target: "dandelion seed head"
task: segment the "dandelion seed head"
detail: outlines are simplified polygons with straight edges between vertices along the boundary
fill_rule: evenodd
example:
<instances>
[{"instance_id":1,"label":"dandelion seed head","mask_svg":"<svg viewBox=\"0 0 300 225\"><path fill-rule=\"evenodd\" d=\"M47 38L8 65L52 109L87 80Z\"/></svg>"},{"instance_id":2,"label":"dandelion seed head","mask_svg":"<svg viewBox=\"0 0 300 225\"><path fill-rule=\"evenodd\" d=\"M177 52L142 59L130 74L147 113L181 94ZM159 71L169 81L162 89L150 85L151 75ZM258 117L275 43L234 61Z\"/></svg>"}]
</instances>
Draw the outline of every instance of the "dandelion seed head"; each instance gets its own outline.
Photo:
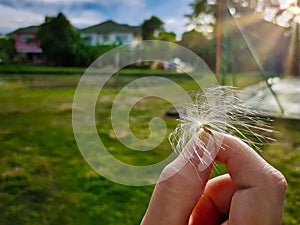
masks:
<instances>
[{"instance_id":1,"label":"dandelion seed head","mask_svg":"<svg viewBox=\"0 0 300 225\"><path fill-rule=\"evenodd\" d=\"M205 156L211 156L211 153L199 136L200 131L216 131L220 133L229 134L239 138L258 151L260 145L267 142L272 139L268 137L272 130L269 119L262 116L260 112L249 107L242 102L242 92L235 88L226 86L218 86L218 87L206 89L202 91L191 93L192 103L185 105L183 112L179 114L178 124L175 130L170 134L169 141L174 151L179 154L190 141L193 141L192 151L184 152L183 156L189 158L193 157L198 148L201 148ZM199 160L203 161L202 157L199 156Z\"/></svg>"}]
</instances>

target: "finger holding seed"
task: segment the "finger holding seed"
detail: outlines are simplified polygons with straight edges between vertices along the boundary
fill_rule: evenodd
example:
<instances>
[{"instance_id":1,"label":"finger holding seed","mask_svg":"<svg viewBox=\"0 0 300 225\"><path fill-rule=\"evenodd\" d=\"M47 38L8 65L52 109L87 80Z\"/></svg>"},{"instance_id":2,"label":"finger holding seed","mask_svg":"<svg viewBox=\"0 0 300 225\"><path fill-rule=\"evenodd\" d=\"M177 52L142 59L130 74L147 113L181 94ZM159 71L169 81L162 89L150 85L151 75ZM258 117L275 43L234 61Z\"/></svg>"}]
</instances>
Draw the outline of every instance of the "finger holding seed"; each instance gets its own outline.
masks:
<instances>
[{"instance_id":1,"label":"finger holding seed","mask_svg":"<svg viewBox=\"0 0 300 225\"><path fill-rule=\"evenodd\" d=\"M253 149L237 138L227 134L221 134L217 132L213 132L213 136L202 135L204 142L208 143L209 139L222 140L221 148L216 157L216 161L225 164L228 172L228 174L212 179L208 182L202 195L193 211L189 225L216 224L223 222L226 224L273 225L282 224L282 220L286 187L287 183L283 175L257 154Z\"/></svg>"},{"instance_id":2,"label":"finger holding seed","mask_svg":"<svg viewBox=\"0 0 300 225\"><path fill-rule=\"evenodd\" d=\"M144 225L212 225L240 224L247 225L280 225L282 220L286 186L286 182L284 177L280 172L270 165L263 159L250 147L239 139L230 135L220 133L213 131L207 132L204 128L199 134L199 139L202 139L202 145L195 148L195 142L190 141L181 153L197 150L194 161L190 163L191 158L179 157L163 170L161 177L165 177L170 171L173 175L157 183L150 201L147 211L141 224ZM226 165L228 173L209 180L214 159L209 165L202 160L199 160L199 156L203 159L205 155L204 151L215 151L215 160ZM203 171L194 166L203 164ZM219 149L216 151L216 142ZM179 168L178 165L184 165Z\"/></svg>"}]
</instances>

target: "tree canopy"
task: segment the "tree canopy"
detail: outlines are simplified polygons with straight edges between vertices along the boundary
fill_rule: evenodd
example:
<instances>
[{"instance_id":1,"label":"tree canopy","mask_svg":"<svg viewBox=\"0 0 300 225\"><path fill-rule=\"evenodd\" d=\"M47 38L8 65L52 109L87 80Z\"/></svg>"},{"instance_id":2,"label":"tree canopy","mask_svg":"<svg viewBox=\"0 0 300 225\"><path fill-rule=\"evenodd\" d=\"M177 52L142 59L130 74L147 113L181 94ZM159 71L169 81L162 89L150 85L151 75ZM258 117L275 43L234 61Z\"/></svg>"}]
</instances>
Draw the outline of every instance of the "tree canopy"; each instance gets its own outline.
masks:
<instances>
[{"instance_id":1,"label":"tree canopy","mask_svg":"<svg viewBox=\"0 0 300 225\"><path fill-rule=\"evenodd\" d=\"M247 24L263 19L279 26L285 27L287 31L285 35L290 35L290 45L286 62L285 74L300 75L300 64L298 63L300 58L300 4L300 0L291 1L273 0L264 0L260 1L256 0L228 0L225 10L231 13L232 17L241 18L243 15L246 19L248 18ZM215 37L217 9L216 4L212 5L209 5L207 0L194 0L190 5L192 12L186 16L189 20L187 26L187 30L194 30L199 32L208 38L213 38ZM223 48L230 46L234 49L234 45L227 38L225 43L223 40Z\"/></svg>"},{"instance_id":2,"label":"tree canopy","mask_svg":"<svg viewBox=\"0 0 300 225\"><path fill-rule=\"evenodd\" d=\"M216 69L215 68L215 40L213 39L207 39L207 37L202 33L195 31L197 30L191 30L193 31L186 32L183 34L182 39L179 43L181 45L191 50L203 59L212 70Z\"/></svg>"},{"instance_id":3,"label":"tree canopy","mask_svg":"<svg viewBox=\"0 0 300 225\"><path fill-rule=\"evenodd\" d=\"M152 40L157 39L159 33L165 31L164 26L164 22L157 17L155 16L153 16L149 19L144 21L141 26L142 28L142 36L143 40Z\"/></svg>"},{"instance_id":4,"label":"tree canopy","mask_svg":"<svg viewBox=\"0 0 300 225\"><path fill-rule=\"evenodd\" d=\"M2 37L4 38L0 38L0 63L12 63L16 54L15 45L15 41L13 38L9 37Z\"/></svg>"},{"instance_id":5,"label":"tree canopy","mask_svg":"<svg viewBox=\"0 0 300 225\"><path fill-rule=\"evenodd\" d=\"M186 26L188 31L194 30L204 35L208 38L213 38L215 29L216 21L216 5L209 5L207 0L194 0L193 2L189 4L192 13L184 15L188 18L188 22Z\"/></svg>"},{"instance_id":6,"label":"tree canopy","mask_svg":"<svg viewBox=\"0 0 300 225\"><path fill-rule=\"evenodd\" d=\"M279 26L285 27L287 31L285 35L290 35L290 40L288 52L286 62L285 74L300 75L300 64L299 66L300 55L300 0L291 1L271 0L273 1L267 0L262 1L252 0L228 0L228 6L233 16L238 16L256 13L261 15L265 20L273 23Z\"/></svg>"},{"instance_id":7,"label":"tree canopy","mask_svg":"<svg viewBox=\"0 0 300 225\"><path fill-rule=\"evenodd\" d=\"M174 42L176 41L176 34L173 32L160 32L158 36L158 39L163 41Z\"/></svg>"},{"instance_id":8,"label":"tree canopy","mask_svg":"<svg viewBox=\"0 0 300 225\"><path fill-rule=\"evenodd\" d=\"M273 0L265 0L261 1L253 0L228 0L228 7L232 9L233 14L240 14L250 12L254 12L262 14L266 20L285 27L291 27L294 22L300 22L300 0L291 1Z\"/></svg>"},{"instance_id":9,"label":"tree canopy","mask_svg":"<svg viewBox=\"0 0 300 225\"><path fill-rule=\"evenodd\" d=\"M266 20L277 24L283 26L287 27L291 27L293 23L300 23L300 0L289 1L275 0L264 0L260 1L256 0L227 0L227 7L233 15L241 16L244 13L252 13L254 12L262 15ZM208 4L209 0L194 0L190 5L192 12L186 16L189 20L187 25L190 29L189 30L195 29L199 32L204 33L208 31L210 32L214 26L216 21L216 4Z\"/></svg>"},{"instance_id":10,"label":"tree canopy","mask_svg":"<svg viewBox=\"0 0 300 225\"><path fill-rule=\"evenodd\" d=\"M188 23L186 24L186 28L187 32L184 33L180 42L180 44L194 52L203 59L212 70L215 70L216 56L215 32L216 20L216 5L209 5L206 0L195 0L189 4L191 10L190 14L185 15L188 19Z\"/></svg>"},{"instance_id":11,"label":"tree canopy","mask_svg":"<svg viewBox=\"0 0 300 225\"><path fill-rule=\"evenodd\" d=\"M71 24L67 18L60 12L56 17L46 17L44 23L40 27L38 32L38 36L41 43L42 48L47 60L50 64L62 66L72 66L78 63L79 51L78 53L79 47L83 46L83 42L81 39L79 34L75 28Z\"/></svg>"}]
</instances>

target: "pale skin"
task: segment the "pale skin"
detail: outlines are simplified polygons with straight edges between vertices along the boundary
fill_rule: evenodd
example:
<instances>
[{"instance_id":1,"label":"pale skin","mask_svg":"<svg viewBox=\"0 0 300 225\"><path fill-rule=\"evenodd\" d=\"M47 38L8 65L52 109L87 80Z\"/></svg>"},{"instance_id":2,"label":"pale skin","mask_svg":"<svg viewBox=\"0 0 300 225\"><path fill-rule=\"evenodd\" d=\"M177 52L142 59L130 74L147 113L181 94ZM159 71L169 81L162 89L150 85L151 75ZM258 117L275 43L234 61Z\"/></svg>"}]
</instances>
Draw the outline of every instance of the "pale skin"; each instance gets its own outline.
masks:
<instances>
[{"instance_id":1,"label":"pale skin","mask_svg":"<svg viewBox=\"0 0 300 225\"><path fill-rule=\"evenodd\" d=\"M284 176L261 157L251 148L239 139L232 136L213 132L211 135L204 131L199 135L207 142L208 138L222 139L221 149L216 154L215 160L226 165L228 173L209 180L212 169L212 164L202 171L197 171L194 165L199 165L200 161L195 160L191 163L185 163L183 167L174 174L174 168L178 168L177 164L184 163L185 158L179 157L164 169L156 186L152 195L148 208L142 221L141 225L237 225L281 225L287 184ZM201 154L201 147L196 150ZM168 177L171 172L172 176Z\"/></svg>"}]
</instances>

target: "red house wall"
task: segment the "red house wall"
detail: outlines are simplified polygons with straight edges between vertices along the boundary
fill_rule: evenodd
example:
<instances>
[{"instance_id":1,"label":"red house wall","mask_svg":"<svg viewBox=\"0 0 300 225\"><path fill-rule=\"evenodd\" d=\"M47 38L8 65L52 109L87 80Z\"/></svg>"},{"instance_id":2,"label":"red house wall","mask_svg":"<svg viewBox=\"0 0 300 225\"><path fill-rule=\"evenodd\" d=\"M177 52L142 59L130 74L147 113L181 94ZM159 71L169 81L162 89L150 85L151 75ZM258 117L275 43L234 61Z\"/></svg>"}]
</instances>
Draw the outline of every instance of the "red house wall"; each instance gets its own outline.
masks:
<instances>
[{"instance_id":1,"label":"red house wall","mask_svg":"<svg viewBox=\"0 0 300 225\"><path fill-rule=\"evenodd\" d=\"M15 35L16 45L15 43L16 49L16 51L19 53L42 53L42 50L40 46L40 42L38 41L37 34L34 32L25 32L23 33L16 33Z\"/></svg>"}]
</instances>

